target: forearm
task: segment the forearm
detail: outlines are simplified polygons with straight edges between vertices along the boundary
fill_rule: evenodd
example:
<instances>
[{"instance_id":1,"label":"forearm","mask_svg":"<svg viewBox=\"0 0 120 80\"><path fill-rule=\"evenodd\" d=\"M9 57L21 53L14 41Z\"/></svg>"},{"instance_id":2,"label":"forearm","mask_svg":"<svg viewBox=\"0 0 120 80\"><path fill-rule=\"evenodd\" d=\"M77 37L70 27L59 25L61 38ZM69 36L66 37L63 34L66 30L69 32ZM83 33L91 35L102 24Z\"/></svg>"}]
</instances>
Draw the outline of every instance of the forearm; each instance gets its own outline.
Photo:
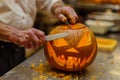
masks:
<instances>
[{"instance_id":1,"label":"forearm","mask_svg":"<svg viewBox=\"0 0 120 80\"><path fill-rule=\"evenodd\" d=\"M1 22L0 23L0 39L9 41L9 36L12 34L16 34L14 33L18 31L13 27L9 25L5 24Z\"/></svg>"},{"instance_id":2,"label":"forearm","mask_svg":"<svg viewBox=\"0 0 120 80\"><path fill-rule=\"evenodd\" d=\"M61 7L65 5L64 4L61 0L56 2L51 6L51 10L53 14L55 14L55 10L57 7Z\"/></svg>"},{"instance_id":3,"label":"forearm","mask_svg":"<svg viewBox=\"0 0 120 80\"><path fill-rule=\"evenodd\" d=\"M52 12L52 9L53 5L57 6L54 4L59 2L62 3L62 0L36 0L36 4L37 4L38 11L41 11L46 13L46 10L48 12Z\"/></svg>"},{"instance_id":4,"label":"forearm","mask_svg":"<svg viewBox=\"0 0 120 80\"><path fill-rule=\"evenodd\" d=\"M45 39L45 35L44 32L41 31L34 28L32 28L25 30L20 30L15 28L11 26L0 22L0 40L8 41L20 46L28 48L37 48L44 43Z\"/></svg>"}]
</instances>

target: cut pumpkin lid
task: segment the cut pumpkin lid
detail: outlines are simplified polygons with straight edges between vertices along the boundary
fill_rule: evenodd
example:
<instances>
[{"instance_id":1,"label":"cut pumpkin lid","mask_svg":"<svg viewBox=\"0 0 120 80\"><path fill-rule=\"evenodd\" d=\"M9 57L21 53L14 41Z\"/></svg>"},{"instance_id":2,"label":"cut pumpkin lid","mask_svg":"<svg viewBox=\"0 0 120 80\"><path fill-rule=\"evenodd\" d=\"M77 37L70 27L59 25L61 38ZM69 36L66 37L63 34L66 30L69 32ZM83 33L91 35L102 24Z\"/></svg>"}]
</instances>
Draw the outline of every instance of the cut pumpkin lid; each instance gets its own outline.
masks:
<instances>
[{"instance_id":1,"label":"cut pumpkin lid","mask_svg":"<svg viewBox=\"0 0 120 80\"><path fill-rule=\"evenodd\" d=\"M82 23L78 23L74 25L71 25L71 29L78 29L85 28L85 25L81 24Z\"/></svg>"}]
</instances>

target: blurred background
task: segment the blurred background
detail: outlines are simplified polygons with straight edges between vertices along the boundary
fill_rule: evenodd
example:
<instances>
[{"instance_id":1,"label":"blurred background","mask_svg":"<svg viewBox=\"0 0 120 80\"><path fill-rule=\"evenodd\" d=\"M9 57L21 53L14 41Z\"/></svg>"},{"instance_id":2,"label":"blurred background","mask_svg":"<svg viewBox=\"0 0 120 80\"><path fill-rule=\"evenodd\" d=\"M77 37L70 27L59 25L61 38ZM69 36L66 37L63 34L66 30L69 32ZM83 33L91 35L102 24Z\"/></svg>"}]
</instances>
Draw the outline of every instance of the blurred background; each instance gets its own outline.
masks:
<instances>
[{"instance_id":1,"label":"blurred background","mask_svg":"<svg viewBox=\"0 0 120 80\"><path fill-rule=\"evenodd\" d=\"M114 50L118 40L119 40L120 28L120 0L63 0L66 5L69 5L74 8L77 13L79 17L78 22L85 24L96 36L97 37L102 37L103 39L97 40L99 41L98 44L101 43L99 44L103 46L99 46L99 49L106 50ZM66 24L61 22L54 16L49 15L51 14L43 14L39 11L38 11L36 19L34 26L36 28L44 31L47 36L48 34L52 29L58 25L62 24ZM36 50L26 50L26 56L28 57ZM106 40L106 39L104 41L104 37L105 38L109 38ZM110 45L105 45L107 44L112 44ZM109 39L110 39L110 43L108 40ZM105 44L100 44L103 43ZM112 42L111 40L112 38Z\"/></svg>"},{"instance_id":2,"label":"blurred background","mask_svg":"<svg viewBox=\"0 0 120 80\"><path fill-rule=\"evenodd\" d=\"M111 32L119 32L120 30L120 22L119 24L120 16L120 0L63 0L66 4L72 6L76 11L79 16L79 18L78 22L79 22L83 23L90 27L93 31L94 32L97 34L105 34L110 31ZM51 16L46 14L46 15L39 12L38 12L35 24L35 27L40 29L44 31L45 31L46 34L50 33L49 32L55 25L62 24L61 22L57 20L54 16ZM97 27L98 30L96 30L96 25ZM98 29L100 28L101 30Z\"/></svg>"}]
</instances>

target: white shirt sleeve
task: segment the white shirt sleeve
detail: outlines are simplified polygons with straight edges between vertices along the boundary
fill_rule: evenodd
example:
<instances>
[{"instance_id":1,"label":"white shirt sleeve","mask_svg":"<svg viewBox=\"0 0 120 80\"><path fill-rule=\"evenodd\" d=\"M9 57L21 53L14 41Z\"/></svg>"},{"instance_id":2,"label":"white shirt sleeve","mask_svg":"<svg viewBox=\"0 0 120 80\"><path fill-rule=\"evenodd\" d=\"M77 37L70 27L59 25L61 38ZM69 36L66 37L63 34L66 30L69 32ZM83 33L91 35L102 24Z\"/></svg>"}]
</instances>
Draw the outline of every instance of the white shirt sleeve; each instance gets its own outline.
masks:
<instances>
[{"instance_id":1,"label":"white shirt sleeve","mask_svg":"<svg viewBox=\"0 0 120 80\"><path fill-rule=\"evenodd\" d=\"M58 1L62 2L62 0L38 0L36 1L37 3L37 7L41 10L45 12L48 11L46 12L51 12L51 9L52 5Z\"/></svg>"},{"instance_id":2,"label":"white shirt sleeve","mask_svg":"<svg viewBox=\"0 0 120 80\"><path fill-rule=\"evenodd\" d=\"M0 21L15 27L18 29L24 30L25 29L31 28L33 26L35 17L36 15L36 0L18 0L18 2L15 1L17 0L2 0L4 1L0 3L2 3L2 6L0 6L0 9L3 9L1 8L6 9L2 11L4 12L0 12Z\"/></svg>"}]
</instances>

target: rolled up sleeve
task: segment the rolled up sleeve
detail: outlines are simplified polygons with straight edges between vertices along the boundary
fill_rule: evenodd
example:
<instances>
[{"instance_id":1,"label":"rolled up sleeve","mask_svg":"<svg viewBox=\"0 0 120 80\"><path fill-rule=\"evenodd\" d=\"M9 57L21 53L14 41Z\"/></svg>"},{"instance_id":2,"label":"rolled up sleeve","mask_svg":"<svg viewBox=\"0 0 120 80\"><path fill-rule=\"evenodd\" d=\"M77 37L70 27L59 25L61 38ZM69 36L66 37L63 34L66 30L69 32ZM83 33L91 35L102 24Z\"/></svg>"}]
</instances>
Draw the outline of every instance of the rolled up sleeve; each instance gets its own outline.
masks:
<instances>
[{"instance_id":1,"label":"rolled up sleeve","mask_svg":"<svg viewBox=\"0 0 120 80\"><path fill-rule=\"evenodd\" d=\"M44 12L46 12L46 11L51 13L51 9L53 4L59 1L62 2L62 0L38 0L36 1L37 7L38 9Z\"/></svg>"}]
</instances>

